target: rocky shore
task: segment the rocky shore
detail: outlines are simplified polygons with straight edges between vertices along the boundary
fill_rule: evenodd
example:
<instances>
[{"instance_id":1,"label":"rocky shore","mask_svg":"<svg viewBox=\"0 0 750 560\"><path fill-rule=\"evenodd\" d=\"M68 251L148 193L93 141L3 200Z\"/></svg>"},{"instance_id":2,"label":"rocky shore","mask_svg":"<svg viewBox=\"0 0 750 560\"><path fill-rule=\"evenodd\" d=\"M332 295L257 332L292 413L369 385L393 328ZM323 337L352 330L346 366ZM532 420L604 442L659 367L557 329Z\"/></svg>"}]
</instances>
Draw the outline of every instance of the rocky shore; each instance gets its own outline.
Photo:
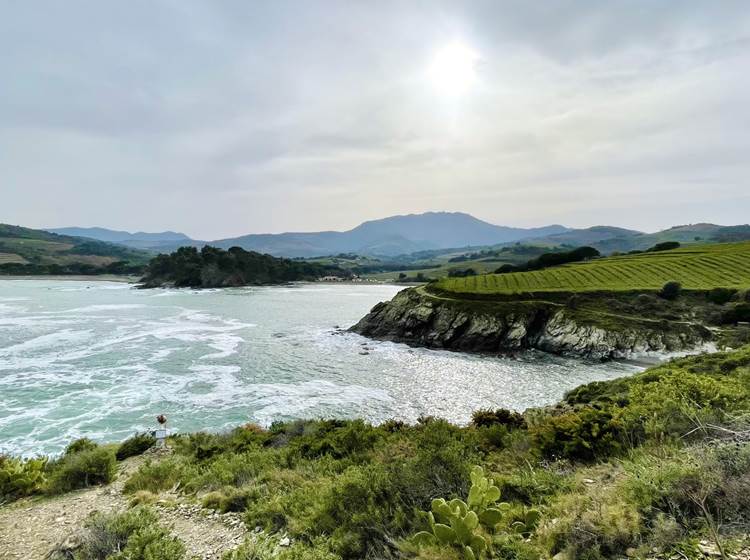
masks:
<instances>
[{"instance_id":1,"label":"rocky shore","mask_svg":"<svg viewBox=\"0 0 750 560\"><path fill-rule=\"evenodd\" d=\"M422 287L404 290L388 302L380 302L350 330L370 338L407 343L411 345L471 352L506 353L526 349L536 349L556 354L598 359L629 359L658 354L712 350L713 333L701 324L678 317L672 321L607 312L606 301L597 302L605 310L593 311L591 301L584 301L582 306L542 300L492 302L456 300L432 294Z\"/></svg>"}]
</instances>

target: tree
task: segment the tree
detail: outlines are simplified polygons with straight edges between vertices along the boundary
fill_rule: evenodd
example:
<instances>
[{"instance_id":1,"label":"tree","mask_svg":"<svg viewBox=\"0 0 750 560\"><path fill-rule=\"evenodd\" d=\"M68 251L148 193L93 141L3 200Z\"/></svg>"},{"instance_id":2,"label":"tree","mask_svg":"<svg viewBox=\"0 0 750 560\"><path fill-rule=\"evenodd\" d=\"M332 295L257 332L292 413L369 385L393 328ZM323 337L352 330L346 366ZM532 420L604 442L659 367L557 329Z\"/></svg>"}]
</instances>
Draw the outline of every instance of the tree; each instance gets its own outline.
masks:
<instances>
[{"instance_id":1,"label":"tree","mask_svg":"<svg viewBox=\"0 0 750 560\"><path fill-rule=\"evenodd\" d=\"M664 284L664 285L658 293L659 297L668 300L674 300L681 294L682 287L680 283L675 281L671 281Z\"/></svg>"}]
</instances>

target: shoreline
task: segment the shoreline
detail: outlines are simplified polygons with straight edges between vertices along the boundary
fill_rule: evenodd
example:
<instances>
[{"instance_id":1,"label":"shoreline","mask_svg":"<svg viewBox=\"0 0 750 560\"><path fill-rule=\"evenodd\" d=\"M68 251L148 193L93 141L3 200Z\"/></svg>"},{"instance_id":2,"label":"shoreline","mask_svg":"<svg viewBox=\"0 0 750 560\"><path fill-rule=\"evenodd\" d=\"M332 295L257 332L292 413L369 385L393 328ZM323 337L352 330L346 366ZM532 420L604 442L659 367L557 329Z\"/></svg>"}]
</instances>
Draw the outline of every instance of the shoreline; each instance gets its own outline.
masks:
<instances>
[{"instance_id":1,"label":"shoreline","mask_svg":"<svg viewBox=\"0 0 750 560\"><path fill-rule=\"evenodd\" d=\"M103 274L104 275L0 275L0 280L45 280L68 281L103 281L136 284L140 278L133 276L128 276Z\"/></svg>"}]
</instances>

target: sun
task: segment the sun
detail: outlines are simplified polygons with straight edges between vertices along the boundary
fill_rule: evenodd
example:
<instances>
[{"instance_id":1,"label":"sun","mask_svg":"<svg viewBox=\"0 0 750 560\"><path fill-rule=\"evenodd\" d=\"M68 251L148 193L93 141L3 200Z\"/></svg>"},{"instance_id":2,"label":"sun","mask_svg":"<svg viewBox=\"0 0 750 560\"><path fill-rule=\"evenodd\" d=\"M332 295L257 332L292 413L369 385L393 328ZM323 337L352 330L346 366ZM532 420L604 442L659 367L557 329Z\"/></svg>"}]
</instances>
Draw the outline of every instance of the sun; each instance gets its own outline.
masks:
<instances>
[{"instance_id":1,"label":"sun","mask_svg":"<svg viewBox=\"0 0 750 560\"><path fill-rule=\"evenodd\" d=\"M454 42L438 50L429 69L430 78L438 91L443 94L453 96L462 94L470 90L476 79L476 67L479 60L479 54L469 47L459 42Z\"/></svg>"}]
</instances>

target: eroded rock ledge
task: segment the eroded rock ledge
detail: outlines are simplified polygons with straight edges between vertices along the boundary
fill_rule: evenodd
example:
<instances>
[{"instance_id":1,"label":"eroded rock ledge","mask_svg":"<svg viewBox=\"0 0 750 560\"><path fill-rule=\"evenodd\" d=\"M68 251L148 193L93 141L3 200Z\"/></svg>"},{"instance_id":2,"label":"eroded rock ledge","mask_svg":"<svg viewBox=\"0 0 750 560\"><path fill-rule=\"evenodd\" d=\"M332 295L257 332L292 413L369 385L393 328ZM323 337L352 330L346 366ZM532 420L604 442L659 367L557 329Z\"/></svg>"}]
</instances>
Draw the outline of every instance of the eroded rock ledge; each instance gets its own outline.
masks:
<instances>
[{"instance_id":1,"label":"eroded rock ledge","mask_svg":"<svg viewBox=\"0 0 750 560\"><path fill-rule=\"evenodd\" d=\"M431 294L422 287L407 289L397 294L391 301L379 303L350 330L370 338L403 342L417 346L473 352L507 353L524 349L536 349L556 354L599 359L643 357L652 354L693 351L711 348L712 332L700 324L678 318L672 321L625 315L607 311L607 300L599 301L600 310L593 309L591 300L584 300L581 307L564 302L535 299L526 301L473 301L453 299Z\"/></svg>"}]
</instances>

